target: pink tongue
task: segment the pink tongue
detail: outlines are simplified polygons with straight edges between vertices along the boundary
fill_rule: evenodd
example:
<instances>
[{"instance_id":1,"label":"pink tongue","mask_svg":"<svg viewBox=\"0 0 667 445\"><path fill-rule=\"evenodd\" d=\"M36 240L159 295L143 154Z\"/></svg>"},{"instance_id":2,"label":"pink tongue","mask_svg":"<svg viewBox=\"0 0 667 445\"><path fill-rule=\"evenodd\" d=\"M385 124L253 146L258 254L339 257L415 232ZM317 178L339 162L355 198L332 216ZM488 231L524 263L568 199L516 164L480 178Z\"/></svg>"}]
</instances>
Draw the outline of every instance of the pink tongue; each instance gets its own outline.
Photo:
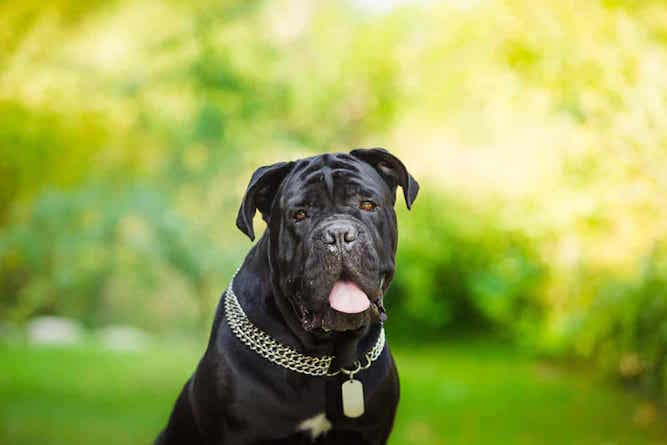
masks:
<instances>
[{"instance_id":1,"label":"pink tongue","mask_svg":"<svg viewBox=\"0 0 667 445\"><path fill-rule=\"evenodd\" d=\"M369 299L366 295L357 285L352 282L346 281L337 281L334 285L329 296L329 303L332 308L340 312L349 313L359 313L365 311L370 305Z\"/></svg>"}]
</instances>

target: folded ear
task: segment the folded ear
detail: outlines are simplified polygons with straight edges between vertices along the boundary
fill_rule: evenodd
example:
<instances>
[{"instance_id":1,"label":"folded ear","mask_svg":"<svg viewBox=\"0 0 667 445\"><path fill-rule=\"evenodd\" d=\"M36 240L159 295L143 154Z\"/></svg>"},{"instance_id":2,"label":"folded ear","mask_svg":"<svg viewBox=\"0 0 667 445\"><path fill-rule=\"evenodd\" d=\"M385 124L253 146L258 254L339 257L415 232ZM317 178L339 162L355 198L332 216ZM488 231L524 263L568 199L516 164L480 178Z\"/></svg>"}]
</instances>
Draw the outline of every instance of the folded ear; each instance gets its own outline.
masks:
<instances>
[{"instance_id":1,"label":"folded ear","mask_svg":"<svg viewBox=\"0 0 667 445\"><path fill-rule=\"evenodd\" d=\"M253 218L257 210L259 210L264 220L268 223L272 203L278 189L283 180L292 168L294 162L282 162L258 168L253 174L249 183L238 213L236 223L237 227L253 241L255 237L253 225Z\"/></svg>"},{"instance_id":2,"label":"folded ear","mask_svg":"<svg viewBox=\"0 0 667 445\"><path fill-rule=\"evenodd\" d=\"M396 157L383 148L373 148L369 149L355 149L350 152L351 155L365 162L371 164L394 191L399 184L402 187L405 200L408 209L410 209L417 196L419 189L419 184L412 175L410 175L403 163Z\"/></svg>"}]
</instances>

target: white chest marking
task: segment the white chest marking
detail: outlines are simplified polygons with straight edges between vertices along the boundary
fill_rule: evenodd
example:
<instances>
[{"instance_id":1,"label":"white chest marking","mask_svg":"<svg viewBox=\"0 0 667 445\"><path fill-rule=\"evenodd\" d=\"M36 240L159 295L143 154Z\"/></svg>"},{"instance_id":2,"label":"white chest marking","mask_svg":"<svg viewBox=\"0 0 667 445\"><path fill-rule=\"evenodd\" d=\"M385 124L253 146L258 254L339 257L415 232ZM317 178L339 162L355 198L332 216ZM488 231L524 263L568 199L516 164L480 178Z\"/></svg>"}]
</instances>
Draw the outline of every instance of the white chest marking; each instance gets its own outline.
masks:
<instances>
[{"instance_id":1,"label":"white chest marking","mask_svg":"<svg viewBox=\"0 0 667 445\"><path fill-rule=\"evenodd\" d=\"M298 424L298 431L310 431L311 439L314 440L320 436L327 433L332 427L331 423L324 413L321 413L317 415L307 419Z\"/></svg>"}]
</instances>

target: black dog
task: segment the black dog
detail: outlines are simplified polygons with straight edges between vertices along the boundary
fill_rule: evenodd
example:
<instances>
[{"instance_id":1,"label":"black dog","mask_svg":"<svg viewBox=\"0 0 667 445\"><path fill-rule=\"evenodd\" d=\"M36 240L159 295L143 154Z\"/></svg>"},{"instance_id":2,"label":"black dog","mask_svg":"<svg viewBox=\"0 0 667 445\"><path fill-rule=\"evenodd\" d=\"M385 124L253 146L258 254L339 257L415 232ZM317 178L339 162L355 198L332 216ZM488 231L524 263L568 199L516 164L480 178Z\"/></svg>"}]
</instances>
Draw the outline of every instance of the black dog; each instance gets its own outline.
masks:
<instances>
[{"instance_id":1,"label":"black dog","mask_svg":"<svg viewBox=\"0 0 667 445\"><path fill-rule=\"evenodd\" d=\"M237 226L254 241L253 217L258 209L267 223L267 230L248 255L219 303L206 352L178 398L166 428L157 439L158 445L175 444L385 444L391 431L399 396L399 381L393 359L384 341L382 298L393 278L397 236L396 216L393 208L397 186L401 186L409 209L420 187L399 159L382 149L358 149L346 154L328 154L261 167L253 174L238 214Z\"/></svg>"}]
</instances>

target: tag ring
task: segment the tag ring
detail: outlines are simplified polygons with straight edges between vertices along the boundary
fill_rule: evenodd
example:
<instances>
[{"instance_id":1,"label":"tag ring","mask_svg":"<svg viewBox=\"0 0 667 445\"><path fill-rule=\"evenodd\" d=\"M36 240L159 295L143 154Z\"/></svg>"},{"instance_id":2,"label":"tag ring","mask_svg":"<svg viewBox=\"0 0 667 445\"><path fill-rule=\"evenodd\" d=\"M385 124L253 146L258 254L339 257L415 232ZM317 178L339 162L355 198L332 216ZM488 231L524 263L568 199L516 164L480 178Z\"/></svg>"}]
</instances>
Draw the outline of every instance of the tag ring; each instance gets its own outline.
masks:
<instances>
[{"instance_id":1,"label":"tag ring","mask_svg":"<svg viewBox=\"0 0 667 445\"><path fill-rule=\"evenodd\" d=\"M341 372L347 375L352 379L355 374L362 369L360 361L356 360L354 364L356 366L354 370L349 370L344 368L340 368Z\"/></svg>"}]
</instances>

